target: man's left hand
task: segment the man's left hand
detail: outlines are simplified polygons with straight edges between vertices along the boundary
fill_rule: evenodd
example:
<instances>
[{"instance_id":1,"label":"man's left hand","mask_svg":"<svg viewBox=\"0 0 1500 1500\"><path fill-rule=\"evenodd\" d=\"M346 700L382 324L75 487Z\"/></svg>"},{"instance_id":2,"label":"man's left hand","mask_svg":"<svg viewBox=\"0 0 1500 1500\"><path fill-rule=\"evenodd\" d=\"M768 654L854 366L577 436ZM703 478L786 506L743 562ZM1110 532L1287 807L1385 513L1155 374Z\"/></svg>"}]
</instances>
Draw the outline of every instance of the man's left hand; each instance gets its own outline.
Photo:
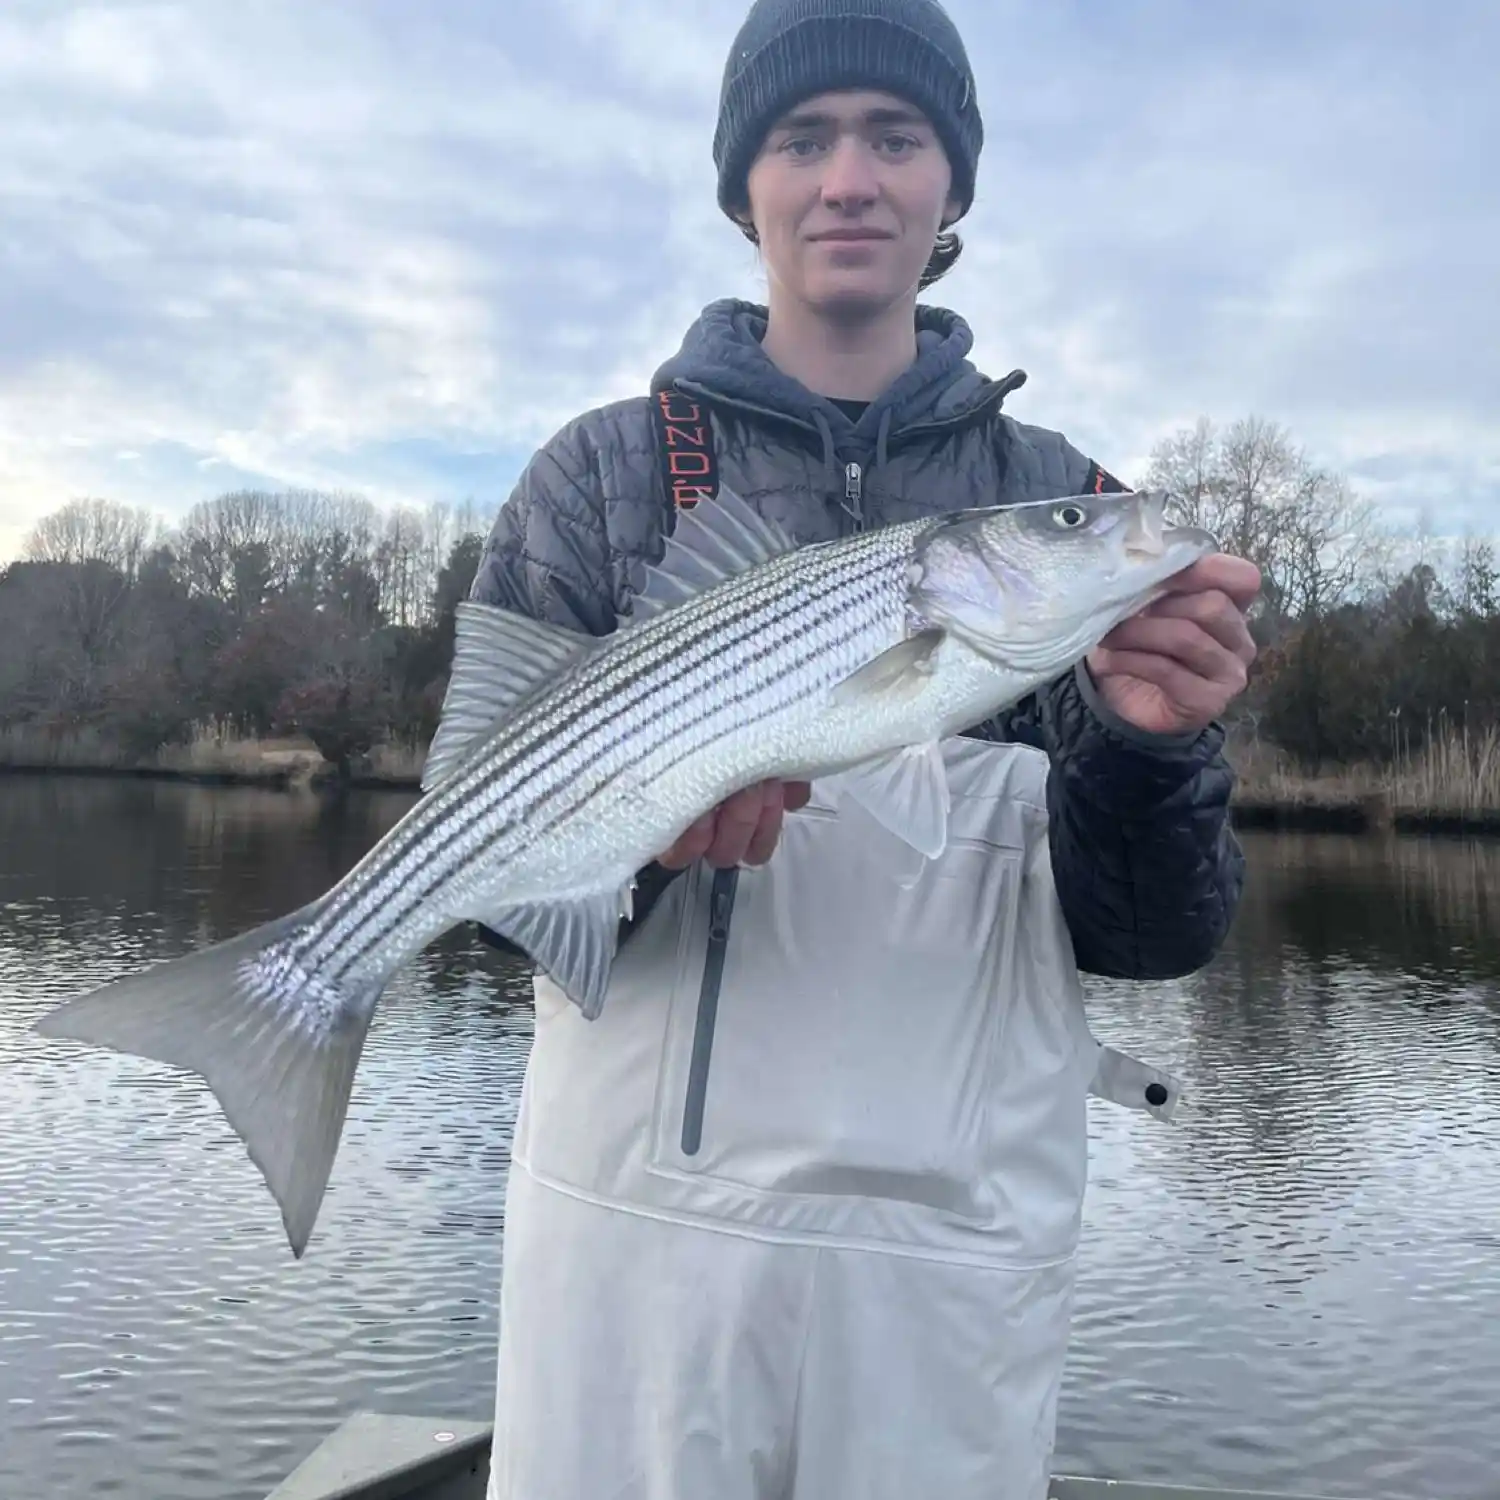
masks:
<instances>
[{"instance_id":1,"label":"man's left hand","mask_svg":"<svg viewBox=\"0 0 1500 1500\"><path fill-rule=\"evenodd\" d=\"M1245 617L1261 588L1261 572L1249 561L1219 552L1200 560L1171 581L1167 594L1111 631L1085 661L1102 699L1115 714L1143 731L1168 735L1200 731L1216 720L1245 688L1257 650Z\"/></svg>"}]
</instances>

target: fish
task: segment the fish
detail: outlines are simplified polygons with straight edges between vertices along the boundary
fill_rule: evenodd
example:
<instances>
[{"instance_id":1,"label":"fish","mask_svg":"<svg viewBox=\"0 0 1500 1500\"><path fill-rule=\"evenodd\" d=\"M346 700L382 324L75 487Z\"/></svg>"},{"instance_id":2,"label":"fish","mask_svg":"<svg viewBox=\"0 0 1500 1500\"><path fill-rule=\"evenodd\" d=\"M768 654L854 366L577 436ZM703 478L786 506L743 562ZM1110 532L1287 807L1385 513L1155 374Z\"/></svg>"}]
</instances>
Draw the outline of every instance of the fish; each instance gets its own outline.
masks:
<instances>
[{"instance_id":1,"label":"fish","mask_svg":"<svg viewBox=\"0 0 1500 1500\"><path fill-rule=\"evenodd\" d=\"M202 1076L276 1201L293 1256L303 1257L332 1173L362 1050L381 994L393 974L446 930L480 922L526 951L589 1020L600 1014L637 874L700 817L738 789L772 778L818 781L927 861L946 848L949 801L941 741L991 717L1073 666L1114 626L1162 594L1173 576L1218 546L1209 532L1166 522L1171 496L1154 490L943 512L800 547L731 490L722 486L714 499L683 511L616 630L592 637L472 600L459 604L449 683L415 803L339 882L309 904L246 932L67 1000L35 1023L40 1034L155 1060Z\"/></svg>"}]
</instances>

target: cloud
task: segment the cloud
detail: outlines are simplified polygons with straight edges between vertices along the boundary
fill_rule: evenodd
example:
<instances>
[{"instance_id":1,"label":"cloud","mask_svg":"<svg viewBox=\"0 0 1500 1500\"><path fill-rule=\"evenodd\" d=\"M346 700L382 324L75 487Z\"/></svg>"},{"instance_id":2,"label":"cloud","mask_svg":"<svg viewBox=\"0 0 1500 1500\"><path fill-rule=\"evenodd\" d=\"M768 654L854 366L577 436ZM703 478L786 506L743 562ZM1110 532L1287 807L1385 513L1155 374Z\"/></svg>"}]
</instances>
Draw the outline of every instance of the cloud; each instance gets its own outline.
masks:
<instances>
[{"instance_id":1,"label":"cloud","mask_svg":"<svg viewBox=\"0 0 1500 1500\"><path fill-rule=\"evenodd\" d=\"M359 7L15 0L0 18L0 558L13 553L34 518L76 493L106 494L171 514L242 482L356 488L381 501L471 497L497 507L534 446L583 407L639 389L706 300L763 293L753 254L717 211L709 149L721 69L744 6L711 0L687 18L640 0L571 0L504 8L482 0L372 0ZM976 66L988 138L963 262L934 294L971 318L983 367L1030 371L1016 415L1061 428L1118 473L1138 472L1155 440L1203 412L1223 422L1253 410L1274 418L1403 521L1425 511L1439 527L1500 526L1500 312L1489 251L1500 231L1500 172L1490 164L1500 113L1485 71L1500 48L1500 19L1488 3L1259 5L951 0Z\"/></svg>"}]
</instances>

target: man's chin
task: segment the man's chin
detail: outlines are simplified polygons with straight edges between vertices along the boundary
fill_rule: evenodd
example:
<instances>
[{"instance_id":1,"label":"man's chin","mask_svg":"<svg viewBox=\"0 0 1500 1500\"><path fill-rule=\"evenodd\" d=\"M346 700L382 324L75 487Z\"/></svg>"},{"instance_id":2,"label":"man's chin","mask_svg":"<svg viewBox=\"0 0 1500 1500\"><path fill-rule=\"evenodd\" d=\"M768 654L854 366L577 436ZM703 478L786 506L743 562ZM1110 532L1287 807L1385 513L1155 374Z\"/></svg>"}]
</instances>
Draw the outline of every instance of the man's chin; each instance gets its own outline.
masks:
<instances>
[{"instance_id":1,"label":"man's chin","mask_svg":"<svg viewBox=\"0 0 1500 1500\"><path fill-rule=\"evenodd\" d=\"M864 322L880 316L902 300L902 293L887 288L855 284L820 287L807 299L809 305L816 313L832 322Z\"/></svg>"}]
</instances>

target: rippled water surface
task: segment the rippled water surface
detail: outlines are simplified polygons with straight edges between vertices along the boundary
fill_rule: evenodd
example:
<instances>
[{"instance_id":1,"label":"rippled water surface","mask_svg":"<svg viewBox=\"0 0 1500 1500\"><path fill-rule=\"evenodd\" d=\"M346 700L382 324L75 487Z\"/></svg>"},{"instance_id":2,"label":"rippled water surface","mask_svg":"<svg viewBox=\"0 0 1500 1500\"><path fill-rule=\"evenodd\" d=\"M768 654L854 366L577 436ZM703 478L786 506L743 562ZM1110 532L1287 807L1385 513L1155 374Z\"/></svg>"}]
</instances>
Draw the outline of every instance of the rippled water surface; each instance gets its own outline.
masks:
<instances>
[{"instance_id":1,"label":"rippled water surface","mask_svg":"<svg viewBox=\"0 0 1500 1500\"><path fill-rule=\"evenodd\" d=\"M330 1193L306 1260L289 1257L272 1201L204 1088L164 1067L35 1039L29 1024L57 1000L142 963L238 932L321 892L410 805L406 796L358 795L341 804L277 794L95 780L0 777L0 1497L150 1496L155 1500L256 1500L347 1413L359 1407L488 1419L490 1407L507 1148L531 1026L525 974L457 935L426 953L388 992L366 1051ZM1059 1467L1070 1472L1354 1496L1491 1500L1500 1485L1500 847L1447 842L1250 837L1251 886L1233 942L1211 969L1181 985L1090 986L1099 1035L1180 1072L1191 1093L1177 1125L1093 1106L1094 1162L1076 1329L1061 1417Z\"/></svg>"}]
</instances>

